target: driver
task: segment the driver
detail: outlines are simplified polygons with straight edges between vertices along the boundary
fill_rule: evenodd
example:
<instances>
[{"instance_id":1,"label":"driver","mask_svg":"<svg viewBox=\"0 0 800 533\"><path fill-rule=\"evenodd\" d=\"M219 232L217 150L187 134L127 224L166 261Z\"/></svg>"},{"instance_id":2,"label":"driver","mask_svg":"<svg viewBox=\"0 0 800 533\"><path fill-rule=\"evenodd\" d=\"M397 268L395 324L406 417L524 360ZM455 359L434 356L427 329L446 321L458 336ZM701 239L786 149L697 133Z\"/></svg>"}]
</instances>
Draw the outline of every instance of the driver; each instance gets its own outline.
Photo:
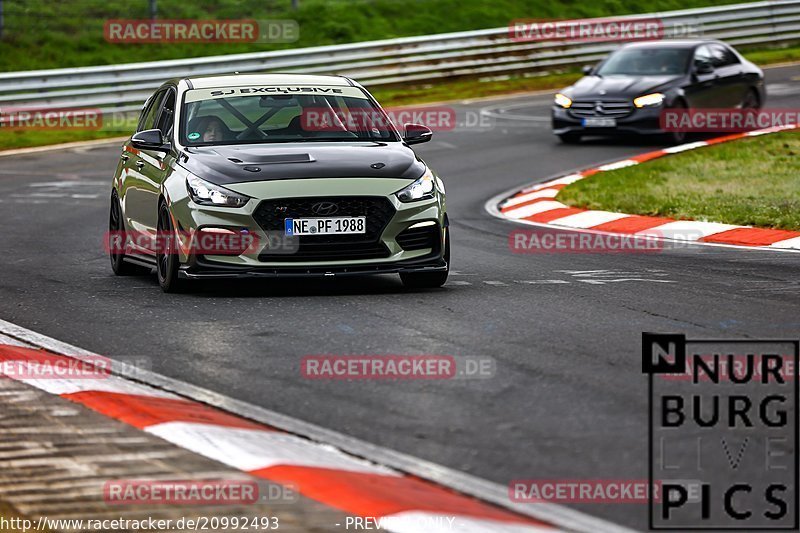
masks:
<instances>
[{"instance_id":1,"label":"driver","mask_svg":"<svg viewBox=\"0 0 800 533\"><path fill-rule=\"evenodd\" d=\"M226 140L228 128L219 117L212 115L207 116L199 117L190 129L191 131L200 132L202 142L218 142Z\"/></svg>"}]
</instances>

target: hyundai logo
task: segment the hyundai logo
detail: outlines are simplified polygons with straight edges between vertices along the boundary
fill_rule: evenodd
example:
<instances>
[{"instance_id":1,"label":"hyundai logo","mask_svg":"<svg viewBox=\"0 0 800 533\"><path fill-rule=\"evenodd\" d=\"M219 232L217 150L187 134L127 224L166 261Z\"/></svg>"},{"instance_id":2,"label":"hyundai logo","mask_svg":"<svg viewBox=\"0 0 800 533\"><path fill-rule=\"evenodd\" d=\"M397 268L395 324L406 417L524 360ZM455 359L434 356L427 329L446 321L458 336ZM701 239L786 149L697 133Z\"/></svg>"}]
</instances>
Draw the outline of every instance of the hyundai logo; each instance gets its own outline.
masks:
<instances>
[{"instance_id":1,"label":"hyundai logo","mask_svg":"<svg viewBox=\"0 0 800 533\"><path fill-rule=\"evenodd\" d=\"M337 213L339 208L337 204L327 201L322 201L324 202L319 202L312 205L311 210L315 214L322 216L328 216Z\"/></svg>"}]
</instances>

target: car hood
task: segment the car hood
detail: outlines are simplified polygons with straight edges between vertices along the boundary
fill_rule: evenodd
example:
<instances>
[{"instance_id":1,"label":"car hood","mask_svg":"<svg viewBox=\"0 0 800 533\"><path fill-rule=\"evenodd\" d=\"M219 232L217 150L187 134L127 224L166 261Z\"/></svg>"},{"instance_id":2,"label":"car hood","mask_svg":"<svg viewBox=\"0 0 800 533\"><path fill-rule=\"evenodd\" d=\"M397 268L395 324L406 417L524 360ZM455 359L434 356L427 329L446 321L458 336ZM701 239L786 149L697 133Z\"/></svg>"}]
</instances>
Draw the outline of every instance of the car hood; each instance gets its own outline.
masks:
<instances>
[{"instance_id":1,"label":"car hood","mask_svg":"<svg viewBox=\"0 0 800 533\"><path fill-rule=\"evenodd\" d=\"M565 93L572 99L615 97L634 98L655 91L680 79L680 76L610 76L606 77L588 76L581 79L568 89Z\"/></svg>"},{"instance_id":2,"label":"car hood","mask_svg":"<svg viewBox=\"0 0 800 533\"><path fill-rule=\"evenodd\" d=\"M247 182L310 178L325 178L356 177L417 179L425 172L425 165L410 148L399 142L386 143L368 142L328 142L310 143L291 143L202 147L187 147L179 159L179 164L192 173L215 184L221 185Z\"/></svg>"}]
</instances>

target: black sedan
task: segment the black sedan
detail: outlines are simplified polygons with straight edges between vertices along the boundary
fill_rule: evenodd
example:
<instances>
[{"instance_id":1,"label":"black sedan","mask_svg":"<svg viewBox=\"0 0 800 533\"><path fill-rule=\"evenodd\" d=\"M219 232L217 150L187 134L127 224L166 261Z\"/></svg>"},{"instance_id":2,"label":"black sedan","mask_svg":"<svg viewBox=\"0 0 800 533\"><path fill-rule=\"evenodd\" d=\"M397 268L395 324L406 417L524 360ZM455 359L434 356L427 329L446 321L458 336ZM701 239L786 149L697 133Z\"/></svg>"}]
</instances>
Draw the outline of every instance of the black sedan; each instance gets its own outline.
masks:
<instances>
[{"instance_id":1,"label":"black sedan","mask_svg":"<svg viewBox=\"0 0 800 533\"><path fill-rule=\"evenodd\" d=\"M552 112L553 132L563 141L569 143L578 142L583 135L645 134L664 134L659 118L663 109L732 108L761 108L765 99L764 78L762 70L741 56L735 49L720 41L698 40L631 43L621 47L596 66L584 68L585 76L573 85L556 94ZM682 132L669 132L672 142L682 142L686 134Z\"/></svg>"}]
</instances>

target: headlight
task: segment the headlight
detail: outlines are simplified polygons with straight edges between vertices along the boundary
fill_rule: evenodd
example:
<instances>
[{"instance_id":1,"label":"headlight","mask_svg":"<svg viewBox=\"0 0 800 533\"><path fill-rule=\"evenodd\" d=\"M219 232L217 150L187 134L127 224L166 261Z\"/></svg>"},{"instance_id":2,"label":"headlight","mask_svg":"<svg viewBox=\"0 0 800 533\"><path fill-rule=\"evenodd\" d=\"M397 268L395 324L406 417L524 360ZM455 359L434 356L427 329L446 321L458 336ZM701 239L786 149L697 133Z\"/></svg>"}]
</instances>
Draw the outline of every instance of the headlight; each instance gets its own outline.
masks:
<instances>
[{"instance_id":1,"label":"headlight","mask_svg":"<svg viewBox=\"0 0 800 533\"><path fill-rule=\"evenodd\" d=\"M249 201L249 197L234 192L217 185L210 183L195 176L191 175L187 177L186 183L188 192L192 200L199 205L208 205L228 207L242 207Z\"/></svg>"},{"instance_id":2,"label":"headlight","mask_svg":"<svg viewBox=\"0 0 800 533\"><path fill-rule=\"evenodd\" d=\"M657 106L663 103L665 95L661 93L653 93L636 98L633 102L636 107L640 108L648 106Z\"/></svg>"},{"instance_id":3,"label":"headlight","mask_svg":"<svg viewBox=\"0 0 800 533\"><path fill-rule=\"evenodd\" d=\"M412 183L396 193L397 198L402 202L410 202L433 198L435 194L436 182L442 182L436 178L431 170L427 169L421 177Z\"/></svg>"},{"instance_id":4,"label":"headlight","mask_svg":"<svg viewBox=\"0 0 800 533\"><path fill-rule=\"evenodd\" d=\"M569 108L572 104L572 100L566 96L560 93L555 95L554 102L557 106L564 108Z\"/></svg>"}]
</instances>

